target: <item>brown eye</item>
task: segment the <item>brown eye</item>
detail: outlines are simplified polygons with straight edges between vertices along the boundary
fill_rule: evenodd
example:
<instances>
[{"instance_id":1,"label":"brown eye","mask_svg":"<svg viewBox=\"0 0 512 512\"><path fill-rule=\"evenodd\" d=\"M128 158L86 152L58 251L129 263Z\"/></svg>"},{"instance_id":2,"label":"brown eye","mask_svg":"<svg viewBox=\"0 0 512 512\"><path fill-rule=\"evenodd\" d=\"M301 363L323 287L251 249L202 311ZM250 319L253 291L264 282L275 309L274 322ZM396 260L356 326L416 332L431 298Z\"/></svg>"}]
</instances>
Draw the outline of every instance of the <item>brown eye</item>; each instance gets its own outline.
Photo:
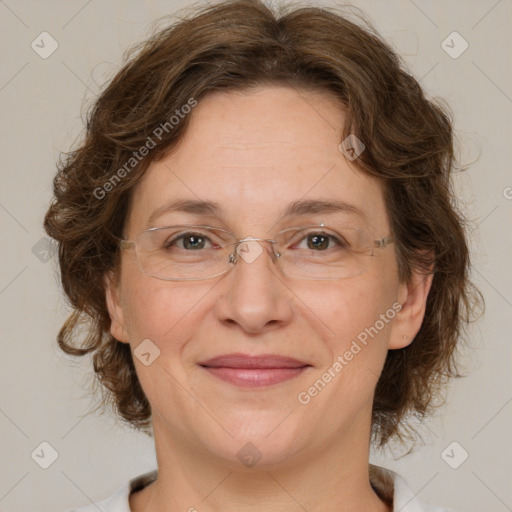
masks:
<instances>
[{"instance_id":1,"label":"brown eye","mask_svg":"<svg viewBox=\"0 0 512 512\"><path fill-rule=\"evenodd\" d=\"M294 248L311 250L316 252L320 252L336 248L340 249L349 247L343 238L328 234L324 232L311 232L301 237L298 242L294 244Z\"/></svg>"},{"instance_id":2,"label":"brown eye","mask_svg":"<svg viewBox=\"0 0 512 512\"><path fill-rule=\"evenodd\" d=\"M184 233L164 243L164 249L168 249L174 246L180 249L189 250L197 250L204 249L206 245L209 240L208 238L198 233Z\"/></svg>"},{"instance_id":3,"label":"brown eye","mask_svg":"<svg viewBox=\"0 0 512 512\"><path fill-rule=\"evenodd\" d=\"M202 237L197 235L187 235L183 237L182 237L184 249L192 249L196 250L199 249L204 248L205 244L205 238Z\"/></svg>"},{"instance_id":4,"label":"brown eye","mask_svg":"<svg viewBox=\"0 0 512 512\"><path fill-rule=\"evenodd\" d=\"M317 249L324 250L328 248L329 244L329 239L330 237L324 235L320 235L314 234L316 235L308 235L307 240L308 238L308 248L311 249Z\"/></svg>"}]
</instances>

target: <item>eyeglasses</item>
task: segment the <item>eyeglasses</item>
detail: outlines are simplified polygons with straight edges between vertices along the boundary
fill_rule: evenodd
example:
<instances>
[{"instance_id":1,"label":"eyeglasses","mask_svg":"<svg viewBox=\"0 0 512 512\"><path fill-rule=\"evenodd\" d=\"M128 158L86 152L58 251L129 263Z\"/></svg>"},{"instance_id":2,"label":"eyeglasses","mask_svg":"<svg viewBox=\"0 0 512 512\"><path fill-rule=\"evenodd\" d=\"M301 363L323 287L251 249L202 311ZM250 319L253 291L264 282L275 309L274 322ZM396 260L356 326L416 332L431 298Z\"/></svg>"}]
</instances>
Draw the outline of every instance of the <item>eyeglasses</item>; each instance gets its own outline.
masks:
<instances>
[{"instance_id":1,"label":"eyeglasses","mask_svg":"<svg viewBox=\"0 0 512 512\"><path fill-rule=\"evenodd\" d=\"M140 269L144 274L160 279L173 281L210 279L225 274L242 258L247 264L255 261L263 252L261 242L269 242L272 246L271 256L284 275L293 278L315 280L333 280L357 276L366 270L375 255L393 241L390 236L374 241L363 229L341 226L329 227L322 224L288 228L277 233L273 239L249 238L237 239L234 234L224 229L201 225L181 225L151 228L142 232L133 240L121 239L120 246L123 250L134 247Z\"/></svg>"}]
</instances>

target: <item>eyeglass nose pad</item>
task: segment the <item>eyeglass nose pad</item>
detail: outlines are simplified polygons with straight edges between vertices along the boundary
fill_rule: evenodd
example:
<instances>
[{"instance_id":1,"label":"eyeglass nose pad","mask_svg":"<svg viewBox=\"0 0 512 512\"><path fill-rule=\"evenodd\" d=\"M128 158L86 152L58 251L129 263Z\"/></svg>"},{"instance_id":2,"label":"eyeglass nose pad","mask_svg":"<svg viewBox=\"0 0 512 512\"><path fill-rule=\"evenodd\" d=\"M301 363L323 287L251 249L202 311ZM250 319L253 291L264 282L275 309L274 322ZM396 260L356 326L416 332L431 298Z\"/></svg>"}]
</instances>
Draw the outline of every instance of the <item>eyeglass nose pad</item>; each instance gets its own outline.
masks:
<instances>
[{"instance_id":1,"label":"eyeglass nose pad","mask_svg":"<svg viewBox=\"0 0 512 512\"><path fill-rule=\"evenodd\" d=\"M247 263L252 263L263 253L264 247L259 243L262 239L256 239L252 237L248 237L239 241L238 246L237 244L236 253Z\"/></svg>"},{"instance_id":2,"label":"eyeglass nose pad","mask_svg":"<svg viewBox=\"0 0 512 512\"><path fill-rule=\"evenodd\" d=\"M264 251L264 246L259 242L264 241L268 241L275 242L272 240L264 240L251 237L248 237L239 241L234 250L228 257L228 263L235 264L238 260L239 255L247 263L251 263L257 259ZM272 260L276 261L276 258L280 258L281 254L275 252L272 243L271 256ZM250 242L257 242L255 243L248 243Z\"/></svg>"}]
</instances>

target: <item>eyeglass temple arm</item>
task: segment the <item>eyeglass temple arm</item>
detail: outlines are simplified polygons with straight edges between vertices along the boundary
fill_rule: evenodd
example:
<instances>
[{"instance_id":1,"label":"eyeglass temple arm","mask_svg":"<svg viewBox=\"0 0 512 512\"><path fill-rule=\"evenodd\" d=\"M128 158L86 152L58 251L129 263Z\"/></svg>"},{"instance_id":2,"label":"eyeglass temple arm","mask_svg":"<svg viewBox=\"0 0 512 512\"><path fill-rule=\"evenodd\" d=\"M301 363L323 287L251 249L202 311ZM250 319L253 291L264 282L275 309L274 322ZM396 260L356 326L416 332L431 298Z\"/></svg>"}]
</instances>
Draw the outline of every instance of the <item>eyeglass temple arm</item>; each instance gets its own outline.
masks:
<instances>
[{"instance_id":1,"label":"eyeglass temple arm","mask_svg":"<svg viewBox=\"0 0 512 512\"><path fill-rule=\"evenodd\" d=\"M119 239L119 247L122 249L127 249L132 246L135 246L135 242L133 241L128 240L124 239Z\"/></svg>"},{"instance_id":2,"label":"eyeglass temple arm","mask_svg":"<svg viewBox=\"0 0 512 512\"><path fill-rule=\"evenodd\" d=\"M393 240L392 236L388 236L378 240L374 240L375 247L381 249L385 248L388 245L393 242Z\"/></svg>"}]
</instances>

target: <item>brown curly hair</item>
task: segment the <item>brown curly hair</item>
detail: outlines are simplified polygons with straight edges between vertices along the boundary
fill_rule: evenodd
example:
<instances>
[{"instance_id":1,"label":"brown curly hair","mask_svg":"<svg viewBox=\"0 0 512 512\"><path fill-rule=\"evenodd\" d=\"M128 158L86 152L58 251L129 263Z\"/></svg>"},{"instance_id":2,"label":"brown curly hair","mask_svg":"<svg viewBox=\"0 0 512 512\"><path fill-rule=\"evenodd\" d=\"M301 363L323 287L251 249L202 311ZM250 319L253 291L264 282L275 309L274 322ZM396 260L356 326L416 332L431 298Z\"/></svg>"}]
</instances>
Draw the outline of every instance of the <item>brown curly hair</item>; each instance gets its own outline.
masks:
<instances>
[{"instance_id":1,"label":"brown curly hair","mask_svg":"<svg viewBox=\"0 0 512 512\"><path fill-rule=\"evenodd\" d=\"M400 59L367 22L365 27L329 8L284 6L277 15L259 0L233 0L202 8L158 31L126 55L124 65L101 94L88 113L85 134L77 148L61 156L53 186L54 198L43 223L48 234L57 241L62 286L73 310L58 334L58 342L63 351L77 356L92 353L95 373L104 387L104 399L112 403L123 420L143 431L150 432L151 408L137 378L129 345L118 341L109 334L111 320L106 305L104 275L119 268L118 237L122 236L132 191L150 164L164 156L184 135L191 115L153 139L155 147L134 164L133 158L159 126L184 105L216 90L242 90L265 84L283 84L303 90L325 90L340 98L347 108L343 138L355 133L367 148L355 162L362 171L381 179L402 282L410 279L413 268L434 274L423 323L413 343L402 349L389 351L375 392L372 423L373 440L381 447L395 435L401 439L409 429L406 419L411 414L423 416L431 410L447 377L457 375L456 346L482 297L469 280L469 258L463 217L456 206L450 178L455 166L452 116L437 102L426 98L419 84L406 70ZM85 325L85 339L77 340L80 325Z\"/></svg>"}]
</instances>

